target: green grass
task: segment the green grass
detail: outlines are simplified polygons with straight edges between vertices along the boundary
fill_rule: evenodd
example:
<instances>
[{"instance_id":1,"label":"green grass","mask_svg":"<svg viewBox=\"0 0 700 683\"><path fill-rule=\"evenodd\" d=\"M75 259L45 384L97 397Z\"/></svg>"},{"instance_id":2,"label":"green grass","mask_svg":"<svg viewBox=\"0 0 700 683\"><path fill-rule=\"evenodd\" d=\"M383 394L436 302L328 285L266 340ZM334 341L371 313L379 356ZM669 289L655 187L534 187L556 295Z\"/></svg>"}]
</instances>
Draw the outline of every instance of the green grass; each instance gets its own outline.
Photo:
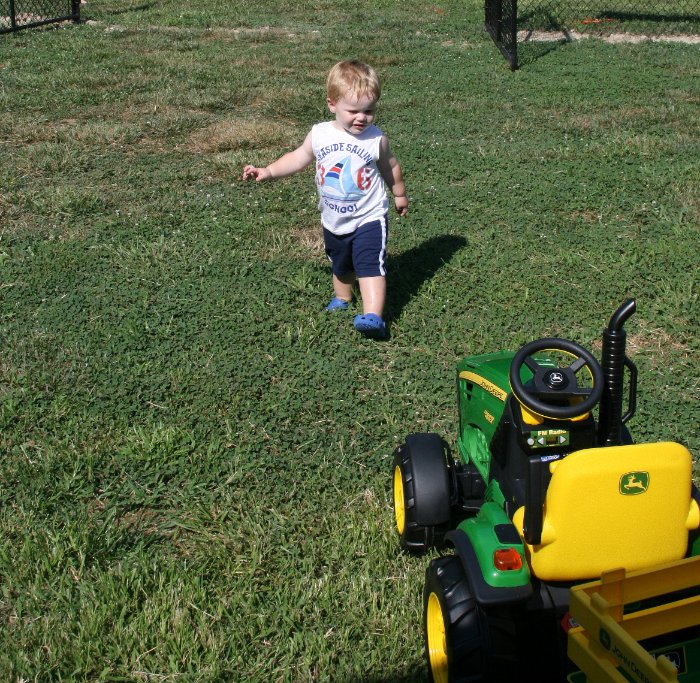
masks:
<instances>
[{"instance_id":1,"label":"green grass","mask_svg":"<svg viewBox=\"0 0 700 683\"><path fill-rule=\"evenodd\" d=\"M82 8L87 24L0 36L0 679L11 681L418 681L424 677L419 601L425 562L399 555L392 528L389 463L393 448L411 431L437 431L452 441L455 432L454 367L461 356L517 346L554 333L594 346L613 309L628 296L636 297L639 311L629 324L630 353L640 370L639 409L630 426L637 440L677 439L700 453L697 418L700 379L697 257L700 205L697 47L671 44L609 45L594 40L554 47L513 74L481 28L481 4L381 2L349 9L331 2L91 1ZM311 124L324 118L324 75L333 62L351 55L371 61L384 81L379 118L405 171L412 206L408 219L392 221L388 314L392 338L381 344L356 337L348 316L320 312L331 295L329 270L322 251L311 175L259 187L239 181L244 162L263 164L300 142Z\"/></svg>"}]
</instances>

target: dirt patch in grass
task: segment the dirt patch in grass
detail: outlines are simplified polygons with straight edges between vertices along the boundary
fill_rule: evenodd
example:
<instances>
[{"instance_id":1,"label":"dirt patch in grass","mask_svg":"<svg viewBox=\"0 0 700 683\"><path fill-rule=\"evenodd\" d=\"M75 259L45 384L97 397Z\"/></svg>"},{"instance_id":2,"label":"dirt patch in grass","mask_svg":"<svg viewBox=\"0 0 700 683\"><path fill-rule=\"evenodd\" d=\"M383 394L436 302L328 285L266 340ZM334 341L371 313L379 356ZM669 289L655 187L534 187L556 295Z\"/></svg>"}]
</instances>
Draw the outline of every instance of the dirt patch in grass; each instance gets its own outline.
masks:
<instances>
[{"instance_id":1,"label":"dirt patch in grass","mask_svg":"<svg viewBox=\"0 0 700 683\"><path fill-rule=\"evenodd\" d=\"M305 251L313 254L317 254L323 251L324 246L322 233L321 229L320 220L313 220L304 225L296 227L292 233L293 240Z\"/></svg>"},{"instance_id":2,"label":"dirt patch in grass","mask_svg":"<svg viewBox=\"0 0 700 683\"><path fill-rule=\"evenodd\" d=\"M572 42L586 39L595 38L611 44L654 42L668 42L690 44L700 44L700 35L694 35L674 34L653 36L628 33L594 34L578 32L574 30L547 31L541 30L520 30L517 35L518 42Z\"/></svg>"},{"instance_id":3,"label":"dirt patch in grass","mask_svg":"<svg viewBox=\"0 0 700 683\"><path fill-rule=\"evenodd\" d=\"M138 508L124 513L116 520L116 524L131 531L139 531L145 536L151 535L159 533L163 533L162 527L168 520L168 516L159 511L147 508ZM169 531L164 535L171 535Z\"/></svg>"},{"instance_id":4,"label":"dirt patch in grass","mask_svg":"<svg viewBox=\"0 0 700 683\"><path fill-rule=\"evenodd\" d=\"M571 213L572 218L580 220L587 223L596 223L601 220L601 216L598 211L588 210L578 210Z\"/></svg>"},{"instance_id":5,"label":"dirt patch in grass","mask_svg":"<svg viewBox=\"0 0 700 683\"><path fill-rule=\"evenodd\" d=\"M284 225L273 229L267 234L266 251L258 256L263 260L273 260L285 257L297 258L306 262L326 262L321 223L315 213L304 222L296 225Z\"/></svg>"},{"instance_id":6,"label":"dirt patch in grass","mask_svg":"<svg viewBox=\"0 0 700 683\"><path fill-rule=\"evenodd\" d=\"M644 355L650 357L652 368L663 367L669 363L670 358L681 358L688 359L691 353L690 349L667 333L663 328L655 327L642 323L643 327L637 332L628 336L627 343L632 355Z\"/></svg>"},{"instance_id":7,"label":"dirt patch in grass","mask_svg":"<svg viewBox=\"0 0 700 683\"><path fill-rule=\"evenodd\" d=\"M277 27L265 26L259 27L225 28L166 26L160 25L132 26L116 24L108 24L95 20L87 20L84 24L97 27L104 26L104 31L110 33L137 32L147 32L169 34L200 34L209 38L217 40L228 39L248 36L253 37L265 36L286 38L291 40L298 39L307 40L311 37L317 37L321 34L317 29L309 32L301 32L284 27Z\"/></svg>"},{"instance_id":8,"label":"dirt patch in grass","mask_svg":"<svg viewBox=\"0 0 700 683\"><path fill-rule=\"evenodd\" d=\"M629 356L640 355L651 356L653 368L664 364L670 356L676 356L680 353L682 358L688 358L693 351L662 328L652 325L640 319L638 331L627 336L627 350ZM601 351L602 347L602 340L595 340L592 345L594 350Z\"/></svg>"},{"instance_id":9,"label":"dirt patch in grass","mask_svg":"<svg viewBox=\"0 0 700 683\"><path fill-rule=\"evenodd\" d=\"M290 124L273 121L260 120L262 121L227 121L210 125L195 132L191 135L187 144L187 150L197 154L206 154L248 149L278 148L287 147L299 142L301 133L294 124Z\"/></svg>"}]
</instances>

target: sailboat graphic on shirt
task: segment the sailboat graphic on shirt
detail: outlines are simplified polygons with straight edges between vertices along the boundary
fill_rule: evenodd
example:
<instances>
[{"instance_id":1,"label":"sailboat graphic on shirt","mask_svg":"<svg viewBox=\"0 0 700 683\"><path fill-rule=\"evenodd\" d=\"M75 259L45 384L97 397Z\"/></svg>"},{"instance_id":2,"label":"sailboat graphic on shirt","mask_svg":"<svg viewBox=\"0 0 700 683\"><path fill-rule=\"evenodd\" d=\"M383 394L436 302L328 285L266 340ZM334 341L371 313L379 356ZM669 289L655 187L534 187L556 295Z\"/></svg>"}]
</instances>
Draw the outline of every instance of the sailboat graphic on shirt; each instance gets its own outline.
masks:
<instances>
[{"instance_id":1,"label":"sailboat graphic on shirt","mask_svg":"<svg viewBox=\"0 0 700 683\"><path fill-rule=\"evenodd\" d=\"M351 157L348 156L341 161L336 162L322 177L321 183L323 188L323 195L338 201L355 201L363 197L365 193L362 190L358 185L353 174L351 166Z\"/></svg>"}]
</instances>

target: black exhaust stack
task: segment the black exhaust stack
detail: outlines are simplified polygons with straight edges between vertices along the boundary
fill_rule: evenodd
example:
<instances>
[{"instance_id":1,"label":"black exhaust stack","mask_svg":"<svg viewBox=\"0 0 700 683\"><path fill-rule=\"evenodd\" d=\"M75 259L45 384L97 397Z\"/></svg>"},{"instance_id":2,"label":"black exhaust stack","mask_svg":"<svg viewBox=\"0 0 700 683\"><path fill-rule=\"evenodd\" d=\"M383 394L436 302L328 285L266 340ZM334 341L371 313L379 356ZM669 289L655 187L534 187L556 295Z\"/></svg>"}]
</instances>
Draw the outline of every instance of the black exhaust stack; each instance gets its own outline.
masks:
<instances>
[{"instance_id":1,"label":"black exhaust stack","mask_svg":"<svg viewBox=\"0 0 700 683\"><path fill-rule=\"evenodd\" d=\"M637 368L626 355L626 333L623 328L625 323L637 309L635 299L629 299L620 306L610 319L607 329L603 330L602 354L601 361L605 382L600 405L598 431L598 442L600 446L620 445L630 442L627 430L623 430L623 426L634 414L636 407ZM628 408L627 412L623 415L623 401L625 366L630 370Z\"/></svg>"}]
</instances>

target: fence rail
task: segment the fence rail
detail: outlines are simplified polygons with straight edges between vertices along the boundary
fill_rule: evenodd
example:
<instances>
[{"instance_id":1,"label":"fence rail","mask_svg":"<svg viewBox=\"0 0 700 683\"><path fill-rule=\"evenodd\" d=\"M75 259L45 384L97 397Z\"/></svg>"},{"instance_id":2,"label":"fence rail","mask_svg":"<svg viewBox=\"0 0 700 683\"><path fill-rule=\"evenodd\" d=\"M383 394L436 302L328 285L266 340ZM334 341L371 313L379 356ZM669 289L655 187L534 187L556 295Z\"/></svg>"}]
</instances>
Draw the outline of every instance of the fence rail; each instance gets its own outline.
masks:
<instances>
[{"instance_id":1,"label":"fence rail","mask_svg":"<svg viewBox=\"0 0 700 683\"><path fill-rule=\"evenodd\" d=\"M0 33L5 33L36 26L64 21L78 22L80 18L80 0L6 0L0 3Z\"/></svg>"}]
</instances>

